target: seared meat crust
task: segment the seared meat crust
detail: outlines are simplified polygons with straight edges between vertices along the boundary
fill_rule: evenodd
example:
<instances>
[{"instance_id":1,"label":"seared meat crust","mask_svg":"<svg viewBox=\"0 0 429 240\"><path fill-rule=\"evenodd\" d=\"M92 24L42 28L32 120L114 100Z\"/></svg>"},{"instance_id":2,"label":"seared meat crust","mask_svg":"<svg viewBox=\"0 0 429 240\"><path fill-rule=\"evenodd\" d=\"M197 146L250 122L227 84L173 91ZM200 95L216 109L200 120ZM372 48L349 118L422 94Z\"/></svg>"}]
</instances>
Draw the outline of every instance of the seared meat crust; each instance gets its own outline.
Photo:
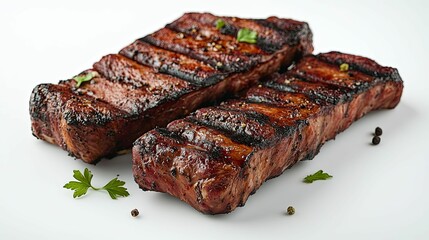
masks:
<instances>
[{"instance_id":1,"label":"seared meat crust","mask_svg":"<svg viewBox=\"0 0 429 240\"><path fill-rule=\"evenodd\" d=\"M258 20L222 17L218 17L208 13L187 13L177 20L158 31L135 41L117 54L106 55L90 69L81 73L85 74L92 72L95 77L89 82L83 83L79 88L75 87L76 81L72 79L61 81L57 84L40 84L33 89L30 100L30 111L33 135L38 138L60 146L73 156L89 163L96 163L100 158L114 155L119 151L130 148L133 141L146 132L156 127L166 126L170 121L184 116L201 106L238 92L250 86L262 77L270 74L290 64L294 59L312 52L312 35L306 23L285 19L271 18L264 20ZM257 44L238 43L235 38L236 30L243 27L247 27L259 33L260 39ZM218 31L215 23L218 18L226 19L226 26Z\"/></svg>"},{"instance_id":2,"label":"seared meat crust","mask_svg":"<svg viewBox=\"0 0 429 240\"><path fill-rule=\"evenodd\" d=\"M382 66L367 58L336 52L305 56L284 74L274 74L266 81L247 90L240 99L226 101L217 106L199 109L183 119L174 121L165 128L157 128L146 133L133 144L133 170L136 181L142 189L169 193L188 203L200 212L211 214L227 213L244 204L250 195L256 191L266 180L279 175L298 161L313 158L325 142L333 138L348 127L356 120L373 110L393 108L399 103L403 88L403 83L396 69ZM349 71L340 71L340 64L349 64Z\"/></svg>"}]
</instances>

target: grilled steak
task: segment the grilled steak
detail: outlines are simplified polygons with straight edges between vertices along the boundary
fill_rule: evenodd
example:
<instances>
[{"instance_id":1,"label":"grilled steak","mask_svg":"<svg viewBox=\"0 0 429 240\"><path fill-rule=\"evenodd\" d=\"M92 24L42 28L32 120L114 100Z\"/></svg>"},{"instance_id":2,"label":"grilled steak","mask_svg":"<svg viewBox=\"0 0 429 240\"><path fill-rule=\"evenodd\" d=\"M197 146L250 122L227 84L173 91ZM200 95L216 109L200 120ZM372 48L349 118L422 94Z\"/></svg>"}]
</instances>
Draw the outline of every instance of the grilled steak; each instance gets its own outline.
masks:
<instances>
[{"instance_id":1,"label":"grilled steak","mask_svg":"<svg viewBox=\"0 0 429 240\"><path fill-rule=\"evenodd\" d=\"M334 52L306 56L283 74L275 74L261 85L250 88L241 99L227 101L217 106L199 109L183 119L174 121L165 128L157 128L146 133L133 144L133 169L135 180L142 189L169 193L188 203L201 212L210 214L227 213L239 206L243 206L250 195L256 191L266 180L277 176L300 160L313 158L325 141L333 138L356 120L372 110L395 107L400 100L403 84L397 70L393 68L381 66L367 58ZM340 70L340 64L348 64L349 69L345 72Z\"/></svg>"},{"instance_id":2,"label":"grilled steak","mask_svg":"<svg viewBox=\"0 0 429 240\"><path fill-rule=\"evenodd\" d=\"M94 163L102 157L113 155L132 146L132 142L145 132L157 126L164 126L170 121L184 116L205 103L217 100L226 95L233 94L250 86L262 77L290 64L294 59L313 50L311 31L306 23L272 17L265 19L244 19L228 17L219 17L206 13L188 13L162 29L138 40L121 50L119 54L106 55L90 69L81 73L82 77L88 74L94 76L91 81L85 82L79 87L74 79L61 81L57 84L40 84L34 88L30 101L30 110L33 134L38 138L60 146L72 155L89 163ZM249 28L258 33L257 44L238 42L235 37L240 28ZM222 19L225 24L220 30L215 27L217 19Z\"/></svg>"}]
</instances>

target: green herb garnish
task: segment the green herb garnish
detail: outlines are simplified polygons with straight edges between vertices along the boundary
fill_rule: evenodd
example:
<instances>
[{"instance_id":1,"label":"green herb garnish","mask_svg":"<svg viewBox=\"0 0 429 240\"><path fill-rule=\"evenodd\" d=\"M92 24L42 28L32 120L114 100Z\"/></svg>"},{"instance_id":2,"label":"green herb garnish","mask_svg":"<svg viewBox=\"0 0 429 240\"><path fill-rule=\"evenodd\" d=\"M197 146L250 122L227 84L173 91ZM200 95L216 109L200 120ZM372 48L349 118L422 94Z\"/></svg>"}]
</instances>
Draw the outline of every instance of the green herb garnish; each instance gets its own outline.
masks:
<instances>
[{"instance_id":1,"label":"green herb garnish","mask_svg":"<svg viewBox=\"0 0 429 240\"><path fill-rule=\"evenodd\" d=\"M225 26L225 22L221 19L217 19L215 23L216 24L216 28L220 30L222 28Z\"/></svg>"},{"instance_id":2,"label":"green herb garnish","mask_svg":"<svg viewBox=\"0 0 429 240\"><path fill-rule=\"evenodd\" d=\"M312 183L313 181L320 180L325 180L329 178L332 178L332 176L328 174L323 172L323 170L320 170L315 173L307 176L307 177L304 178L304 182L307 183Z\"/></svg>"},{"instance_id":3,"label":"green herb garnish","mask_svg":"<svg viewBox=\"0 0 429 240\"><path fill-rule=\"evenodd\" d=\"M118 196L125 197L130 196L126 188L122 186L126 183L117 179L119 178L114 178L103 187L101 188L97 188L91 185L91 181L93 176L91 172L86 167L83 174L78 170L74 170L73 176L77 181L71 181L64 185L63 188L74 190L73 198L79 197L85 195L90 187L91 188L96 191L101 190L106 190L112 199L117 199Z\"/></svg>"},{"instance_id":4,"label":"green herb garnish","mask_svg":"<svg viewBox=\"0 0 429 240\"><path fill-rule=\"evenodd\" d=\"M238 42L242 42L253 43L253 44L257 42L257 32L251 30L246 28L242 28L244 29L240 29L237 34L237 40Z\"/></svg>"},{"instance_id":5,"label":"green herb garnish","mask_svg":"<svg viewBox=\"0 0 429 240\"><path fill-rule=\"evenodd\" d=\"M346 63L342 63L340 66L340 71L343 72L350 70L349 69L349 65Z\"/></svg>"},{"instance_id":6,"label":"green herb garnish","mask_svg":"<svg viewBox=\"0 0 429 240\"><path fill-rule=\"evenodd\" d=\"M88 72L88 73L84 75L80 75L76 76L73 78L76 82L76 88L79 88L82 83L85 82L89 81L93 78L94 78L96 74L93 72Z\"/></svg>"}]
</instances>

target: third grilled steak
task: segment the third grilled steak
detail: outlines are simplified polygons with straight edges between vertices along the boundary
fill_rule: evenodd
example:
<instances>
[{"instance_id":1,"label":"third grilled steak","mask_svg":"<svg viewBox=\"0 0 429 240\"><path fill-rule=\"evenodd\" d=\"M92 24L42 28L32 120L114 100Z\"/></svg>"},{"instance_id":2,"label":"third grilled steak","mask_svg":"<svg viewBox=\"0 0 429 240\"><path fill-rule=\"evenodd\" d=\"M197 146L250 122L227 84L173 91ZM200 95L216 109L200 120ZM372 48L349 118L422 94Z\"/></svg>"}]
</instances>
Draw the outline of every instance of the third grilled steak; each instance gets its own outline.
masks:
<instances>
[{"instance_id":1,"label":"third grilled steak","mask_svg":"<svg viewBox=\"0 0 429 240\"><path fill-rule=\"evenodd\" d=\"M91 80L78 87L74 79L62 81L58 84L40 84L34 88L30 101L30 110L33 134L38 138L59 145L72 155L89 163L93 163L105 156L113 155L119 151L131 147L133 141L147 131L157 126L164 126L169 122L187 114L203 104L218 99L227 94L233 94L248 87L262 77L290 64L292 60L302 55L312 52L312 34L306 23L273 17L265 19L245 19L230 17L219 17L206 13L188 13L164 28L138 40L121 50L119 54L106 55L90 69L81 73L79 77L94 76ZM245 28L257 32L258 38L255 44L237 41L236 37L239 30ZM220 29L216 25L217 20L224 23Z\"/></svg>"},{"instance_id":2,"label":"third grilled steak","mask_svg":"<svg viewBox=\"0 0 429 240\"><path fill-rule=\"evenodd\" d=\"M133 170L136 181L142 189L169 193L188 203L199 211L210 214L227 213L239 206L244 205L250 194L254 193L267 179L277 176L300 160L313 158L325 141L331 139L369 111L386 108L393 108L399 103L403 87L403 83L396 69L382 66L367 58L335 52L306 56L285 73L273 75L271 79L258 86L250 88L241 99L227 101L217 106L199 109L186 118L174 121L165 128L157 128L145 134L135 142L133 150Z\"/></svg>"}]
</instances>

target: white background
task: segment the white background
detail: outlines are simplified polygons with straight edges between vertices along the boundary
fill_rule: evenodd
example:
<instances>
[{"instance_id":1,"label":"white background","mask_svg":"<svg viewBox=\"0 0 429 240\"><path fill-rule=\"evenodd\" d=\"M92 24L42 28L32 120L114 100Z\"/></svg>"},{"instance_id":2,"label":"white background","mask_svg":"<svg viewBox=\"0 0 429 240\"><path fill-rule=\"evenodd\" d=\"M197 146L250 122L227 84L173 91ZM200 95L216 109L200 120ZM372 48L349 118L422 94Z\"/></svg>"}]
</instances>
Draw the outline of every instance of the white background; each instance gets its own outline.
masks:
<instances>
[{"instance_id":1,"label":"white background","mask_svg":"<svg viewBox=\"0 0 429 240\"><path fill-rule=\"evenodd\" d=\"M429 239L429 162L428 129L429 115L428 80L429 8L428 1L322 1L209 1L109 1L91 2L74 0L67 4L60 4L56 1L9 1L0 3L0 148L0 239L173 239L357 239ZM104 55L116 52L134 40L160 28L187 11L207 11L220 15L261 18L273 15L307 21L314 33L315 52L335 50L367 56L384 65L398 67L405 84L403 97L397 109L372 113L357 122L334 141L328 142L314 160L300 163L277 178L266 183L250 198L245 206L227 215L209 216L201 214L182 202L165 194L141 191L133 181L130 155L121 156L92 166L67 156L66 152L57 147L35 139L31 134L28 101L32 89L36 84L66 79L89 67ZM94 174L94 185L101 185L117 175L125 181L131 196L114 201L105 193L91 191L82 199L72 199L72 192L61 187L72 178L72 170L90 168ZM334 176L331 180L308 184L302 183L302 178L320 168ZM384 131L380 146L370 146L373 129L380 125ZM283 213L289 204L296 208L296 215L287 216ZM137 218L131 218L130 211L137 207L142 214Z\"/></svg>"}]
</instances>

